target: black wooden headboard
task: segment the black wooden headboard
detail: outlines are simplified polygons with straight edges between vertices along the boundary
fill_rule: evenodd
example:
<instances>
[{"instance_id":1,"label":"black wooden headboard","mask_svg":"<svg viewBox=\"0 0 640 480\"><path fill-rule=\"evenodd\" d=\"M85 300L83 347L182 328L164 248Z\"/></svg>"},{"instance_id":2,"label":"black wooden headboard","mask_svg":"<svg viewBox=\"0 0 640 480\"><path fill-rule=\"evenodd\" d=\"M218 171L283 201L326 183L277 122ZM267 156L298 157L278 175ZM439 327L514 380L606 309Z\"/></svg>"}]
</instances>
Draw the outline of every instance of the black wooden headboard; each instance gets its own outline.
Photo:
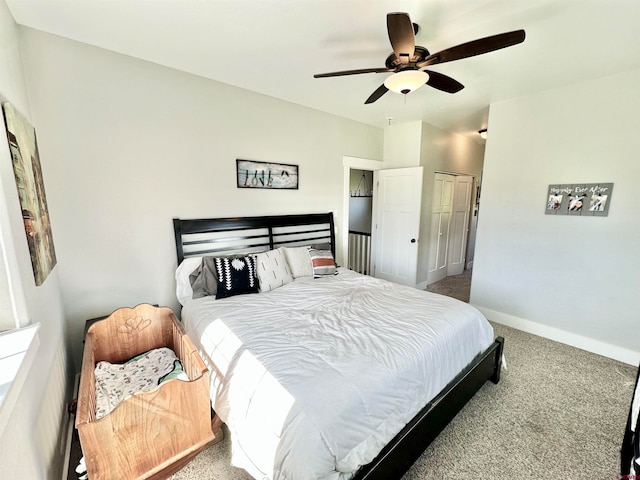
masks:
<instances>
[{"instance_id":1,"label":"black wooden headboard","mask_svg":"<svg viewBox=\"0 0 640 480\"><path fill-rule=\"evenodd\" d=\"M246 217L203 219L173 219L178 265L188 256L225 255L236 253L256 253L284 246L297 246L328 243L335 258L335 233L333 213L327 213Z\"/></svg>"}]
</instances>

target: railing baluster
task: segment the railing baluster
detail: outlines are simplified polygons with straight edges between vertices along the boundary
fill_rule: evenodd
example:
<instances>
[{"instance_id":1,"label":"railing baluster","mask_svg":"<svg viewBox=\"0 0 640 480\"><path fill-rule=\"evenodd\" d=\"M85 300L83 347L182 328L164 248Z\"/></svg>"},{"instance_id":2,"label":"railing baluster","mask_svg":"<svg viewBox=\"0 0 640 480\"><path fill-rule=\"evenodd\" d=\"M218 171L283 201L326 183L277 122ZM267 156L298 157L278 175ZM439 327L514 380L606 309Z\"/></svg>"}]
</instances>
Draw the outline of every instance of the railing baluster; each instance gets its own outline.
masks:
<instances>
[{"instance_id":1,"label":"railing baluster","mask_svg":"<svg viewBox=\"0 0 640 480\"><path fill-rule=\"evenodd\" d=\"M348 262L349 268L359 273L368 275L370 272L370 243L371 233L366 233L353 231L349 231L349 247L348 245L349 257Z\"/></svg>"}]
</instances>

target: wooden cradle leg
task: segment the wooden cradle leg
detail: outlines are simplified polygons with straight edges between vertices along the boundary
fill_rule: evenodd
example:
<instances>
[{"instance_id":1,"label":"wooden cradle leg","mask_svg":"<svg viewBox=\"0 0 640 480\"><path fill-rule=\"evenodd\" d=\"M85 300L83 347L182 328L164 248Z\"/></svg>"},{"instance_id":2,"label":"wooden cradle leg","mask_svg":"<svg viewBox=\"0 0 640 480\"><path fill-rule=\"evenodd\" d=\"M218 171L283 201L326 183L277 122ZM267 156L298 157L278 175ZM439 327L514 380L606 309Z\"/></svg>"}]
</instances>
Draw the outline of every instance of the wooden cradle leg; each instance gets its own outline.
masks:
<instances>
[{"instance_id":1,"label":"wooden cradle leg","mask_svg":"<svg viewBox=\"0 0 640 480\"><path fill-rule=\"evenodd\" d=\"M224 434L222 428L223 423L220 417L213 411L213 418L211 424L212 431L214 435L214 439L212 443L217 443L223 440Z\"/></svg>"}]
</instances>

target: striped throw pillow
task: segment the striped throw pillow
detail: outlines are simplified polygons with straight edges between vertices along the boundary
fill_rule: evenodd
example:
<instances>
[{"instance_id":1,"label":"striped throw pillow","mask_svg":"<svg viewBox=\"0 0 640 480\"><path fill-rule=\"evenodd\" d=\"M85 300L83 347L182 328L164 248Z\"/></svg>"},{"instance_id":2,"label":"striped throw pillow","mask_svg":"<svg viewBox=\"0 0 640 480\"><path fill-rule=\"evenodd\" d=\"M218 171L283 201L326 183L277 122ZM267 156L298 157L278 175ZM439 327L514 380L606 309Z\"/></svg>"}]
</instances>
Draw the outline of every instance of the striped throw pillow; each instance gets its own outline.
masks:
<instances>
[{"instance_id":1,"label":"striped throw pillow","mask_svg":"<svg viewBox=\"0 0 640 480\"><path fill-rule=\"evenodd\" d=\"M309 253L312 262L314 279L319 277L335 275L338 273L336 265L331 250L324 250L310 249Z\"/></svg>"}]
</instances>

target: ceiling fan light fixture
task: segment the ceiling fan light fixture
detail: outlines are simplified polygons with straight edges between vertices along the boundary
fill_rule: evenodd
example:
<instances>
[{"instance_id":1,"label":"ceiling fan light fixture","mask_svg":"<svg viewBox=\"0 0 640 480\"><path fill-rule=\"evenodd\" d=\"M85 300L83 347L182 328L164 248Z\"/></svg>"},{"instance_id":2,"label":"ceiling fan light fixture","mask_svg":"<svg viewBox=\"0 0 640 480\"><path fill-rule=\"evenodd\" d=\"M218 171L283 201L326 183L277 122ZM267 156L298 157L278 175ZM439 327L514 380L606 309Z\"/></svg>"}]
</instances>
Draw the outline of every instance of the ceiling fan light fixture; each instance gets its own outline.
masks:
<instances>
[{"instance_id":1,"label":"ceiling fan light fixture","mask_svg":"<svg viewBox=\"0 0 640 480\"><path fill-rule=\"evenodd\" d=\"M478 133L480 136L482 138L486 140L488 136L487 133L487 129L482 129L478 131Z\"/></svg>"},{"instance_id":2,"label":"ceiling fan light fixture","mask_svg":"<svg viewBox=\"0 0 640 480\"><path fill-rule=\"evenodd\" d=\"M390 76L385 79L384 84L386 88L397 93L405 94L405 95L417 89L426 84L429 79L429 75L425 72L420 70L403 70Z\"/></svg>"}]
</instances>

